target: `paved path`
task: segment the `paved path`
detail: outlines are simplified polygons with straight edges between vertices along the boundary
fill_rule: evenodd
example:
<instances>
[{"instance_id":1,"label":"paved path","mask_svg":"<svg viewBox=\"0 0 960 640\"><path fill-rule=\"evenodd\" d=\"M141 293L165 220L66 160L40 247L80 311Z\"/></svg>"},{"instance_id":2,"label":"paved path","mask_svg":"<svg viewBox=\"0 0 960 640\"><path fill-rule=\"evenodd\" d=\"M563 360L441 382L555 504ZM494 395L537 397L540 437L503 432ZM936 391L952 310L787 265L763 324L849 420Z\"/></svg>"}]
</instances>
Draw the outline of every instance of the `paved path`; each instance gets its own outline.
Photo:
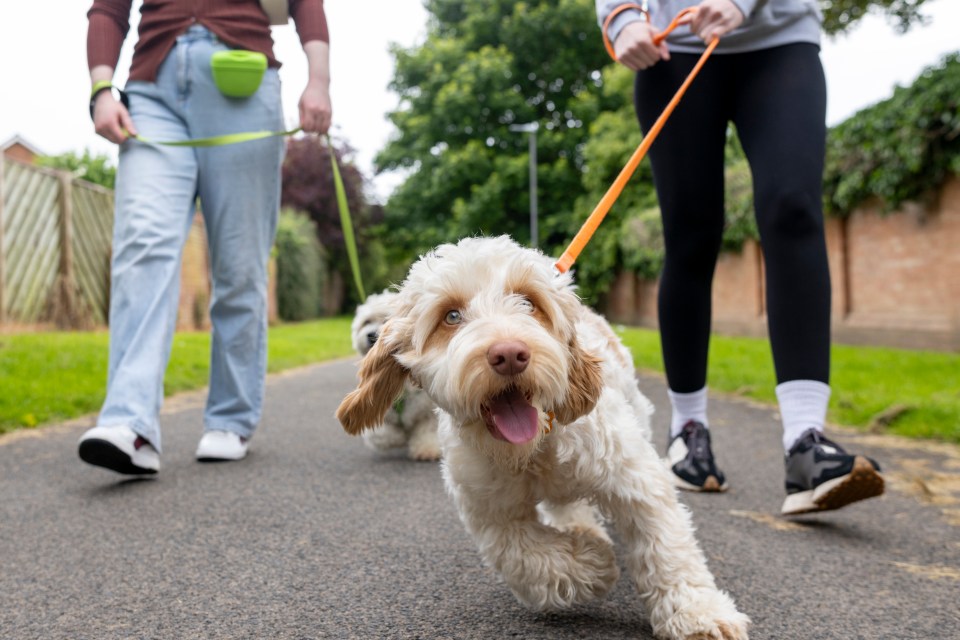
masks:
<instances>
[{"instance_id":1,"label":"paved path","mask_svg":"<svg viewBox=\"0 0 960 640\"><path fill-rule=\"evenodd\" d=\"M247 460L233 464L197 464L191 457L200 432L202 394L189 394L169 401L163 417L165 448L161 473L156 480L128 480L79 462L75 442L91 420L0 438L0 639L216 638L481 639L650 639L650 629L629 582L623 578L607 600L562 614L540 615L523 610L491 571L482 566L443 489L437 464L408 462L402 455L378 455L343 433L333 417L336 405L353 384L355 363L350 359L270 378L265 418ZM922 640L960 639L960 452L957 448L914 444L889 438L845 436L839 439L878 458L885 465L890 489L886 496L836 513L790 522L776 516L782 497L782 459L773 411L740 401L713 399L714 445L733 486L726 495L683 495L693 511L699 537L719 582L754 620L752 639ZM659 378L642 377L640 386L660 408L666 405L665 391ZM655 416L656 433L664 433L666 410Z\"/></svg>"}]
</instances>

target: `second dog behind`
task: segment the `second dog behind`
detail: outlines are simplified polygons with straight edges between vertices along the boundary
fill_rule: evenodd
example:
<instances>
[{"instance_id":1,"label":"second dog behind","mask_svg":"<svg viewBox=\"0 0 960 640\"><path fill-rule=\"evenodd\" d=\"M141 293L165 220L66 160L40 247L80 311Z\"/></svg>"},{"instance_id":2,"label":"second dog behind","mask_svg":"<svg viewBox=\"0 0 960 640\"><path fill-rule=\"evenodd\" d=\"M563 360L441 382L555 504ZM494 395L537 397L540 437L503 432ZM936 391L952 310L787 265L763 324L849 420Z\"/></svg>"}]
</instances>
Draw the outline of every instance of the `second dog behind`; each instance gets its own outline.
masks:
<instances>
[{"instance_id":1,"label":"second dog behind","mask_svg":"<svg viewBox=\"0 0 960 640\"><path fill-rule=\"evenodd\" d=\"M363 433L363 442L372 449L382 451L403 447L407 448L408 456L413 460L431 461L440 459L440 448L437 438L437 418L435 414L436 405L423 391L408 381L405 386L403 395L391 406L380 425ZM388 290L376 294L372 294L357 309L351 328L353 347L363 357L377 341L381 327L392 314L392 308L397 299L397 294Z\"/></svg>"}]
</instances>

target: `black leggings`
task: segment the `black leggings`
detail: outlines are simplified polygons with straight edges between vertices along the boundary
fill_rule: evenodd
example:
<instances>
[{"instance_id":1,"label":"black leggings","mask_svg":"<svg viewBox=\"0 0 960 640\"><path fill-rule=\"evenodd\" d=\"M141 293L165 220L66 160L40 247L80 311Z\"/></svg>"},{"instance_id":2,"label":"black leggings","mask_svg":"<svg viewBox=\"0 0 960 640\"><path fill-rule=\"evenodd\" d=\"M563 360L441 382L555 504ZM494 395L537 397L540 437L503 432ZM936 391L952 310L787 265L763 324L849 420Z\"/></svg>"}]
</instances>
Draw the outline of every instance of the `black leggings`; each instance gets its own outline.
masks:
<instances>
[{"instance_id":1,"label":"black leggings","mask_svg":"<svg viewBox=\"0 0 960 640\"><path fill-rule=\"evenodd\" d=\"M752 171L756 216L765 263L766 301L770 339L778 383L802 379L829 382L830 321L830 281L822 215L822 178L825 147L826 87L817 45L793 44L755 52L711 56L649 151L662 216L666 250L658 301L662 349L669 387L677 393L689 393L705 387L711 319L711 286L724 226L724 153L728 122L734 123ZM692 54L672 54L672 58L636 75L635 107L642 129L647 132L700 56Z\"/></svg>"}]
</instances>

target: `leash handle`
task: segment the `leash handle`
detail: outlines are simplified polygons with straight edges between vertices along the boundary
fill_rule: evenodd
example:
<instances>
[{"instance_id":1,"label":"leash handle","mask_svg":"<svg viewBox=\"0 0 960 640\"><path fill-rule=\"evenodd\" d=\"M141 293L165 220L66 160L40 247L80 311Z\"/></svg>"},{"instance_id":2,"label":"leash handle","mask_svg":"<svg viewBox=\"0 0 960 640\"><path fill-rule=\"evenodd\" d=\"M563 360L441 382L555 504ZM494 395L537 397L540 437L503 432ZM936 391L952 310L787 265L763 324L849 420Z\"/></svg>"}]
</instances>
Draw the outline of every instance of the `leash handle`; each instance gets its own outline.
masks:
<instances>
[{"instance_id":1,"label":"leash handle","mask_svg":"<svg viewBox=\"0 0 960 640\"><path fill-rule=\"evenodd\" d=\"M642 12L648 24L650 20L647 10L640 6L629 4L625 4L617 7L611 12L605 20L601 31L605 48L611 58L616 61L619 61L615 54L612 44L609 39L608 34L608 28L614 17L627 10L638 10ZM697 11L697 7L689 7L680 11L663 31L654 35L653 39L653 43L659 46L666 38L671 33L679 26L690 23Z\"/></svg>"},{"instance_id":2,"label":"leash handle","mask_svg":"<svg viewBox=\"0 0 960 640\"><path fill-rule=\"evenodd\" d=\"M568 271L589 241L633 174L661 130L690 85L718 44L720 39L716 36L707 46L697 63L644 138L627 163L580 229L566 250L555 264L555 269L561 273ZM697 8L689 8L680 12L671 23L670 27L659 35L665 35L684 22L681 20Z\"/></svg>"}]
</instances>

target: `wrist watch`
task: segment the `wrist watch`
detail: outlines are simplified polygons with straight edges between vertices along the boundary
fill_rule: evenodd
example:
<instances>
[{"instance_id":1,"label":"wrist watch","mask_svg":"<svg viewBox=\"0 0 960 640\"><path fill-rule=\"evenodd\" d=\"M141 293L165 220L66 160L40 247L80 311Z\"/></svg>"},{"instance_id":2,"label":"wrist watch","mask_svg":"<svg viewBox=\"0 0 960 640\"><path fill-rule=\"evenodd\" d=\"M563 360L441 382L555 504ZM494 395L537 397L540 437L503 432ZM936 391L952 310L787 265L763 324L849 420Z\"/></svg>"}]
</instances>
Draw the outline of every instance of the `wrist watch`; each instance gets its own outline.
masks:
<instances>
[{"instance_id":1,"label":"wrist watch","mask_svg":"<svg viewBox=\"0 0 960 640\"><path fill-rule=\"evenodd\" d=\"M96 99L101 92L107 90L116 92L115 98L119 100L128 110L129 108L129 100L126 93L113 85L111 81L99 81L93 85L90 96L89 107L90 116L93 121L94 115L94 108Z\"/></svg>"}]
</instances>

